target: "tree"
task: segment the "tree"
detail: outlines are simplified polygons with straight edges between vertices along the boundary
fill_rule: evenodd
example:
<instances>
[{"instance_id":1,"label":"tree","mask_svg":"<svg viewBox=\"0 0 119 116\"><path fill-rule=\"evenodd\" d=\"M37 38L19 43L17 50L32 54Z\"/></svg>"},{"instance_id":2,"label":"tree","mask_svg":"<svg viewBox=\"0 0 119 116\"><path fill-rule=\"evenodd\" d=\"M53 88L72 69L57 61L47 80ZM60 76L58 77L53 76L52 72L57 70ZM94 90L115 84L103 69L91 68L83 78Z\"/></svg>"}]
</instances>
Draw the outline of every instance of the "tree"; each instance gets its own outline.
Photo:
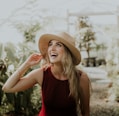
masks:
<instances>
[{"instance_id":1,"label":"tree","mask_svg":"<svg viewBox=\"0 0 119 116\"><path fill-rule=\"evenodd\" d=\"M78 36L79 34L78 40L79 46L78 46L81 51L86 51L87 55L86 61L87 59L86 64L86 66L90 66L90 65L92 62L94 66L96 65L95 60L95 58L90 55L92 54L90 54L92 50L94 50L99 49L100 45L96 43L96 39L95 32L94 33L93 28L91 24L89 24L88 19L88 17L82 17L78 19Z\"/></svg>"}]
</instances>

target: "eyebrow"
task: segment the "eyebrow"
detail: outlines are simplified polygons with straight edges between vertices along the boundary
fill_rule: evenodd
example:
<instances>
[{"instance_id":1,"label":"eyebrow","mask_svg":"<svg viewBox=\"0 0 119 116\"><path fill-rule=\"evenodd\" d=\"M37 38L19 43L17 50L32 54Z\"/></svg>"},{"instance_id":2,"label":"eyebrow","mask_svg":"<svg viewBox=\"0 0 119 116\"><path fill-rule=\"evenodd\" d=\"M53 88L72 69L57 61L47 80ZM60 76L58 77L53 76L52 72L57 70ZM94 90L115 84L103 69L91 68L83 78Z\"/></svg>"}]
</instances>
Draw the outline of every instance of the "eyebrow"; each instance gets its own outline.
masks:
<instances>
[{"instance_id":1,"label":"eyebrow","mask_svg":"<svg viewBox=\"0 0 119 116\"><path fill-rule=\"evenodd\" d=\"M63 45L64 45L62 42L58 41L55 43L59 43ZM54 40L50 40L49 43L50 43Z\"/></svg>"}]
</instances>

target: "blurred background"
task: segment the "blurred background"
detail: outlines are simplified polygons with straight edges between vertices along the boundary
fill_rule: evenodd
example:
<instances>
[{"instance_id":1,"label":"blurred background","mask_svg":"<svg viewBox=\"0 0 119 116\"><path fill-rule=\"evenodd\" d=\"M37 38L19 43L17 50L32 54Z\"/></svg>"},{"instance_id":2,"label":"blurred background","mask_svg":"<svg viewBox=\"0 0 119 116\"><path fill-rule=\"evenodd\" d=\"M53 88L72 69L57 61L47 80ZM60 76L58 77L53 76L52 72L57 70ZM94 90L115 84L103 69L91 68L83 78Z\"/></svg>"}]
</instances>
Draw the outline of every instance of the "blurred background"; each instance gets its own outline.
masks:
<instances>
[{"instance_id":1,"label":"blurred background","mask_svg":"<svg viewBox=\"0 0 119 116\"><path fill-rule=\"evenodd\" d=\"M79 66L82 70L86 71L90 78L92 85L93 92L91 98L91 116L118 116L119 114L119 79L119 23L119 0L49 0L51 1L45 0L0 0L0 115L9 116L36 116L41 108L41 99L40 88L37 84L33 88L26 91L12 94L11 93L7 94L2 91L1 89L3 85L7 79L24 61L31 53L35 52L39 52L38 49L37 42L41 34L46 32L57 31L65 31L70 33L74 37L76 42L76 46L80 51L82 56L82 60ZM29 70L30 71L38 67L34 67Z\"/></svg>"}]
</instances>

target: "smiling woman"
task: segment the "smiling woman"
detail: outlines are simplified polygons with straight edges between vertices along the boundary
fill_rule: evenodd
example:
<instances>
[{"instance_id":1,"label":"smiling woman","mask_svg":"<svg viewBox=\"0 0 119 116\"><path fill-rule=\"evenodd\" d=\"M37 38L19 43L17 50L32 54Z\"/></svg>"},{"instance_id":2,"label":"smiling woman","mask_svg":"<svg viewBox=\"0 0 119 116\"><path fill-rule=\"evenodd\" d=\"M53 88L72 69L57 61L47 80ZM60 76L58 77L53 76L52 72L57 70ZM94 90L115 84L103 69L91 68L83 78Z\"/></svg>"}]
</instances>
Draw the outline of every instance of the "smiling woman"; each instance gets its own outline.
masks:
<instances>
[{"instance_id":1,"label":"smiling woman","mask_svg":"<svg viewBox=\"0 0 119 116\"><path fill-rule=\"evenodd\" d=\"M80 52L75 46L75 39L70 35L66 32L60 32L56 33L46 33L40 36L38 43L38 45L40 53L34 53L28 57L26 61L9 77L5 84L4 84L2 89L6 92L18 92L26 90L32 87L37 83L41 86L42 94L42 107L39 113L39 116L79 116L78 113L82 116L89 116L90 114L90 85L90 81L87 74L83 71L77 68L77 65L79 65L81 61L81 56ZM26 73L27 70L31 67L38 64L41 60L45 61L45 65L44 65L39 68L33 70L27 74Z\"/></svg>"}]
</instances>

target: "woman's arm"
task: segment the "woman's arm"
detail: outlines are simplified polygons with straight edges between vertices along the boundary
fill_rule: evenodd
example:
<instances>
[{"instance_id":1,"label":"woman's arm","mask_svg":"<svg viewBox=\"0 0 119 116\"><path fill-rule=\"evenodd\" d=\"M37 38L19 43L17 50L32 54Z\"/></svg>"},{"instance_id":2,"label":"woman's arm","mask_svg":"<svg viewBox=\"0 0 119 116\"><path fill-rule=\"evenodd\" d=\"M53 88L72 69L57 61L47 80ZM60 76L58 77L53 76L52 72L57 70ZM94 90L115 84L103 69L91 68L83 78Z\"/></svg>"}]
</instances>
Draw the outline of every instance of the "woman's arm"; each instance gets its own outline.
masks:
<instances>
[{"instance_id":1,"label":"woman's arm","mask_svg":"<svg viewBox=\"0 0 119 116\"><path fill-rule=\"evenodd\" d=\"M90 116L90 81L86 73L82 72L80 80L80 83L81 97L80 101L81 99L80 103L82 103L80 105L82 116Z\"/></svg>"},{"instance_id":2,"label":"woman's arm","mask_svg":"<svg viewBox=\"0 0 119 116\"><path fill-rule=\"evenodd\" d=\"M42 69L39 69L32 71L28 74L24 76L24 74L30 67L35 65L39 63L42 58L42 55L38 54L32 54L32 55L28 57L28 58L15 72L11 75L3 86L2 90L6 92L14 92L26 90L26 89L31 87L32 86L37 82L41 83L40 80L39 78L39 80L37 79L39 75L40 76L42 77L43 73L42 75Z\"/></svg>"}]
</instances>

